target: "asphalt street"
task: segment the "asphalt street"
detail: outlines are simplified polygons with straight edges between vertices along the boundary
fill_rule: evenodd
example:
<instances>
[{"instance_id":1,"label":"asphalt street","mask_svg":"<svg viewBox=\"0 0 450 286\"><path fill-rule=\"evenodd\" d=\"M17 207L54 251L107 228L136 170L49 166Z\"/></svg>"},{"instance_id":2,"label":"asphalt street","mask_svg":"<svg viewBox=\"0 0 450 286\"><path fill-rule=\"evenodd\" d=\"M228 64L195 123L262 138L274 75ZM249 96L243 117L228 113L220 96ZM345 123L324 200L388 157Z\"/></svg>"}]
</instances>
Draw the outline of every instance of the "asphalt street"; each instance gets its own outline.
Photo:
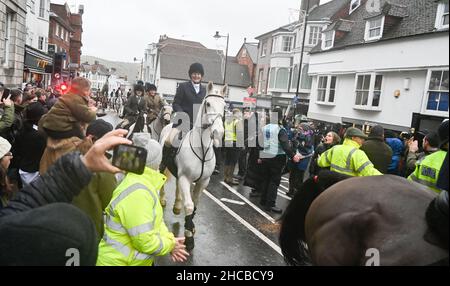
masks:
<instances>
[{"instance_id":1,"label":"asphalt street","mask_svg":"<svg viewBox=\"0 0 450 286\"><path fill-rule=\"evenodd\" d=\"M212 177L210 184L201 197L194 223L196 224L195 242L196 246L185 266L281 266L285 265L278 242L278 237L280 226L279 221L280 215L265 212L259 204L259 198L249 198L250 189L242 186L232 187L224 183L222 174ZM166 194L168 203L165 212L165 219L167 227L177 236L184 236L184 214L177 216L173 214L172 207L176 196L172 191ZM284 210L289 203L290 198L286 196L289 186L287 177L284 177L280 186L276 205ZM102 118L115 126L121 121L113 112ZM175 265L166 257L157 260L156 265Z\"/></svg>"}]
</instances>

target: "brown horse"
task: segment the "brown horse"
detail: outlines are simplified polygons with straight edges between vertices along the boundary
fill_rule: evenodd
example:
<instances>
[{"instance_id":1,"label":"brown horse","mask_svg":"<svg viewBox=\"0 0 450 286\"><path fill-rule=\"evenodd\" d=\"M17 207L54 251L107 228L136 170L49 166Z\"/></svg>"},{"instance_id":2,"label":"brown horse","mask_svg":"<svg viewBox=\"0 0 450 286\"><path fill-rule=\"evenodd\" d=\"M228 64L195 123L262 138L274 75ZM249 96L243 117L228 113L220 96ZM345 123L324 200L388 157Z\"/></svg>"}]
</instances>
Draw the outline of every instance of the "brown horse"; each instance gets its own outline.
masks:
<instances>
[{"instance_id":1,"label":"brown horse","mask_svg":"<svg viewBox=\"0 0 450 286\"><path fill-rule=\"evenodd\" d=\"M448 264L448 242L443 241L429 229L425 217L426 209L437 195L425 187L396 176L388 176L357 178L351 178L331 172L324 172L317 177L307 180L292 201L284 215L280 238L280 243L286 262L291 265L350 266L379 265L383 266L400 265L432 265L438 263Z\"/></svg>"}]
</instances>

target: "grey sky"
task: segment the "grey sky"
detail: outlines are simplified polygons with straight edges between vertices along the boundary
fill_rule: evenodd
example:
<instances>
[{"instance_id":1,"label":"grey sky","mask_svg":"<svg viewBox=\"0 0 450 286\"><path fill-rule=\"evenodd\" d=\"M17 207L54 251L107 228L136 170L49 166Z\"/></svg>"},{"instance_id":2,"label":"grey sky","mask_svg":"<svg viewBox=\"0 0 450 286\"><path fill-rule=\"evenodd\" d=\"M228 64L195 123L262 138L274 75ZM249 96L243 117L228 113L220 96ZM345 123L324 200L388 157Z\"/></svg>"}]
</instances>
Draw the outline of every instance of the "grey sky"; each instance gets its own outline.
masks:
<instances>
[{"instance_id":1,"label":"grey sky","mask_svg":"<svg viewBox=\"0 0 450 286\"><path fill-rule=\"evenodd\" d=\"M226 50L226 38L216 41L213 36L217 30L223 35L230 34L230 55L236 55L245 37L250 41L254 41L255 37L297 19L301 0L158 0L145 1L141 0L67 0L68 5L75 5L84 4L85 10L83 28L83 54L113 60L131 62L134 57L142 58L146 44L158 41L160 35L165 34L170 37L196 41L200 42L209 48ZM52 0L53 3L63 4L65 0Z\"/></svg>"}]
</instances>

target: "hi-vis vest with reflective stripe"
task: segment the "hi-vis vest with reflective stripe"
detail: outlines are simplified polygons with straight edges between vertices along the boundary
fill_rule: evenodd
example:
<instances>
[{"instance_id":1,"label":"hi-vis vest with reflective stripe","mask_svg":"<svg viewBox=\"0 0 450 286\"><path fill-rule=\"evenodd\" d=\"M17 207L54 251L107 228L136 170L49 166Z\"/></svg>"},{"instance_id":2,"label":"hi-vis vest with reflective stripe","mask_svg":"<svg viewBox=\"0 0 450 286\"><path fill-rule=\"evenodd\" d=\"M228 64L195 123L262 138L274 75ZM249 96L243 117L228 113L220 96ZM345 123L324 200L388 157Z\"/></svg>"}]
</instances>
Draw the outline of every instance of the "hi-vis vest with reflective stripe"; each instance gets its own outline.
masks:
<instances>
[{"instance_id":1,"label":"hi-vis vest with reflective stripe","mask_svg":"<svg viewBox=\"0 0 450 286\"><path fill-rule=\"evenodd\" d=\"M228 142L237 142L237 134L236 129L238 122L238 120L234 120L230 122L225 122L225 141Z\"/></svg>"},{"instance_id":2,"label":"hi-vis vest with reflective stripe","mask_svg":"<svg viewBox=\"0 0 450 286\"><path fill-rule=\"evenodd\" d=\"M444 162L447 152L441 150L434 153L426 157L420 162L417 163L416 169L414 173L410 175L409 180L417 182L430 188L435 192L439 193L442 191L436 187L437 182L439 178L440 171Z\"/></svg>"},{"instance_id":3,"label":"hi-vis vest with reflective stripe","mask_svg":"<svg viewBox=\"0 0 450 286\"><path fill-rule=\"evenodd\" d=\"M323 154L318 161L318 165L323 168L327 168L330 167L330 170L339 173L356 177L363 176L377 176L383 174L377 170L367 156L360 148L359 144L350 139L346 139L343 145L339 145L334 147Z\"/></svg>"},{"instance_id":4,"label":"hi-vis vest with reflective stripe","mask_svg":"<svg viewBox=\"0 0 450 286\"><path fill-rule=\"evenodd\" d=\"M158 190L164 185L166 178L158 172L150 169L146 168L143 175L129 174L113 193L113 197L105 212L105 234L99 245L99 253L97 261L97 265L102 266L152 266L155 256L163 256L171 252L175 245L175 239L173 234L169 232L163 220L163 210L159 202Z\"/></svg>"},{"instance_id":5,"label":"hi-vis vest with reflective stripe","mask_svg":"<svg viewBox=\"0 0 450 286\"><path fill-rule=\"evenodd\" d=\"M282 148L279 141L279 134L282 129L279 124L268 124L270 125L266 125L263 129L264 137L264 153L267 154L274 156L282 155L286 154L284 150Z\"/></svg>"}]
</instances>

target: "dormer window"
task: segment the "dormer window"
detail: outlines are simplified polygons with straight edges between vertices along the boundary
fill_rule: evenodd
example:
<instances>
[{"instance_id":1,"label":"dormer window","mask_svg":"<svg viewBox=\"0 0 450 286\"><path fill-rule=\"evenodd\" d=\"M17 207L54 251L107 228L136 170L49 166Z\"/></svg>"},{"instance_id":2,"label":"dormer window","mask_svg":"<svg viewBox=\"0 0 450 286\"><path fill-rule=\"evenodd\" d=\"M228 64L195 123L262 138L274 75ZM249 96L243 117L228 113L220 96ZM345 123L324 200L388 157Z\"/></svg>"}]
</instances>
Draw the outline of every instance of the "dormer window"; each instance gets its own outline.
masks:
<instances>
[{"instance_id":1,"label":"dormer window","mask_svg":"<svg viewBox=\"0 0 450 286\"><path fill-rule=\"evenodd\" d=\"M333 30L325 32L323 34L322 49L325 50L331 49L334 45L335 31Z\"/></svg>"},{"instance_id":2,"label":"dormer window","mask_svg":"<svg viewBox=\"0 0 450 286\"><path fill-rule=\"evenodd\" d=\"M448 29L449 27L449 4L447 0L447 3L440 3L437 10L437 15L436 22L435 26L437 30Z\"/></svg>"},{"instance_id":3,"label":"dormer window","mask_svg":"<svg viewBox=\"0 0 450 286\"><path fill-rule=\"evenodd\" d=\"M383 16L379 17L370 19L366 22L365 41L369 41L381 39L383 35L385 17Z\"/></svg>"},{"instance_id":4,"label":"dormer window","mask_svg":"<svg viewBox=\"0 0 450 286\"><path fill-rule=\"evenodd\" d=\"M349 15L355 11L361 4L361 0L352 0L350 4L350 8Z\"/></svg>"}]
</instances>

